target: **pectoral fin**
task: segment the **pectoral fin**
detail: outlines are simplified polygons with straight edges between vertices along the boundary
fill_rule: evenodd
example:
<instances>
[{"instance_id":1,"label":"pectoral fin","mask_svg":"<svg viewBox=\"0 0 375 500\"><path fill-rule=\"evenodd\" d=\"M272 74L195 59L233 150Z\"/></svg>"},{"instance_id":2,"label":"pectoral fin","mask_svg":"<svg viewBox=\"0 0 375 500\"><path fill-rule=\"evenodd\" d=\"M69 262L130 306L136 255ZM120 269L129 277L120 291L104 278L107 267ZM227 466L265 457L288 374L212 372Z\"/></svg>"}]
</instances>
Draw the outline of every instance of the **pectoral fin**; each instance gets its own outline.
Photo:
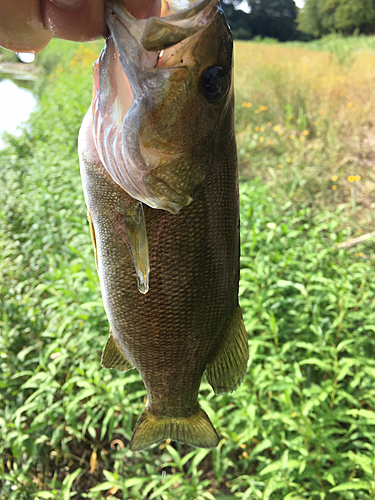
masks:
<instances>
[{"instance_id":1,"label":"pectoral fin","mask_svg":"<svg viewBox=\"0 0 375 500\"><path fill-rule=\"evenodd\" d=\"M128 371L134 367L123 353L113 337L111 330L108 340L102 356L101 365L106 368L111 368L116 369L120 371Z\"/></svg>"},{"instance_id":2,"label":"pectoral fin","mask_svg":"<svg viewBox=\"0 0 375 500\"><path fill-rule=\"evenodd\" d=\"M241 384L245 376L249 354L247 333L244 325L240 307L238 306L234 314L231 322L223 345L213 362L208 363L206 373L208 381L213 388L216 394L232 392Z\"/></svg>"},{"instance_id":3,"label":"pectoral fin","mask_svg":"<svg viewBox=\"0 0 375 500\"><path fill-rule=\"evenodd\" d=\"M140 202L136 202L123 217L124 226L130 243L137 277L138 289L142 294L146 294L149 289L149 276L150 270L148 245L145 218L143 208L143 204Z\"/></svg>"},{"instance_id":4,"label":"pectoral fin","mask_svg":"<svg viewBox=\"0 0 375 500\"><path fill-rule=\"evenodd\" d=\"M93 246L94 250L96 267L98 268L98 262L97 249L96 240L95 231L93 223L90 212L88 210L87 215L87 216L89 224L90 233Z\"/></svg>"}]
</instances>

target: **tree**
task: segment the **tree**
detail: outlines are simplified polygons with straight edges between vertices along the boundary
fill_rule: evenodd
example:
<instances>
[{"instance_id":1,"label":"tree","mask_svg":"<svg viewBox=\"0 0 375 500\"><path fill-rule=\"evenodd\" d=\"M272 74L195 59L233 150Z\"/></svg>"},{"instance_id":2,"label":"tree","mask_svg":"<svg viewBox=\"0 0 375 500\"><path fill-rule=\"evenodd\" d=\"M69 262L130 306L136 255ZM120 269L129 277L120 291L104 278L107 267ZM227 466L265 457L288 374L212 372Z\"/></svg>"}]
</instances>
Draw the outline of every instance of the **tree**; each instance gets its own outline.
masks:
<instances>
[{"instance_id":1,"label":"tree","mask_svg":"<svg viewBox=\"0 0 375 500\"><path fill-rule=\"evenodd\" d=\"M335 25L337 29L352 33L356 28L363 32L374 32L375 28L375 2L372 0L363 0L361 1L355 0L340 1L335 13Z\"/></svg>"},{"instance_id":2,"label":"tree","mask_svg":"<svg viewBox=\"0 0 375 500\"><path fill-rule=\"evenodd\" d=\"M375 0L306 0L305 5L297 17L298 29L306 33L310 33L316 36L321 36L332 32L339 31L349 34L357 29L361 32L370 33L375 32Z\"/></svg>"},{"instance_id":3,"label":"tree","mask_svg":"<svg viewBox=\"0 0 375 500\"><path fill-rule=\"evenodd\" d=\"M236 39L245 40L252 39L253 35L249 14L239 9L235 9L235 4L229 3L224 3L223 8L229 25L232 31L233 37Z\"/></svg>"},{"instance_id":4,"label":"tree","mask_svg":"<svg viewBox=\"0 0 375 500\"><path fill-rule=\"evenodd\" d=\"M256 36L276 38L282 41L291 40L295 39L296 33L296 28L297 8L294 0L246 0L249 6L250 14L234 9L241 3L240 0L227 0L231 3L224 3L223 7L235 36L238 29L242 34L247 33L249 38Z\"/></svg>"},{"instance_id":5,"label":"tree","mask_svg":"<svg viewBox=\"0 0 375 500\"><path fill-rule=\"evenodd\" d=\"M302 11L300 11L298 17L297 16L298 29L304 33L308 33L316 37L322 36L323 32L323 27L321 23L321 17L318 4L320 0L308 0L305 5Z\"/></svg>"},{"instance_id":6,"label":"tree","mask_svg":"<svg viewBox=\"0 0 375 500\"><path fill-rule=\"evenodd\" d=\"M293 39L295 35L296 25L295 21L297 16L297 8L294 0L247 0L251 10L250 13L251 22L254 35L277 38L281 41Z\"/></svg>"}]
</instances>

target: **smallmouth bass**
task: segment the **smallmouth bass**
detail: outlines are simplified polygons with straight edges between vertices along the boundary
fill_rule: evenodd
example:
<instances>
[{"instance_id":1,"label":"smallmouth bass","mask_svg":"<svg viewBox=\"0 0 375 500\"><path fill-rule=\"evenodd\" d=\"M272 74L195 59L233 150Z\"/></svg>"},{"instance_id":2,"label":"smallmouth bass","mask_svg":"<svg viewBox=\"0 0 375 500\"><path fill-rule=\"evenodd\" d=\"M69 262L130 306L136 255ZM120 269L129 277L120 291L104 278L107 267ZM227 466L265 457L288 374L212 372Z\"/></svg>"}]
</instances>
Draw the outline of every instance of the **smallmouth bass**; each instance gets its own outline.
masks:
<instances>
[{"instance_id":1,"label":"smallmouth bass","mask_svg":"<svg viewBox=\"0 0 375 500\"><path fill-rule=\"evenodd\" d=\"M120 0L107 2L106 15L111 34L99 59L94 66L93 102L82 124L79 140L81 174L104 305L110 324L110 335L102 357L102 366L125 371L137 367L147 388L147 403L137 422L129 448L138 451L167 438L198 447L211 448L217 446L219 438L207 415L200 407L197 398L203 371L216 394L234 391L244 378L248 359L247 335L238 302L239 260L239 219L237 158L234 128L234 101L232 75L232 38L217 0L202 0L181 11L174 12L166 1L163 7L166 17L136 21L124 8Z\"/></svg>"}]
</instances>

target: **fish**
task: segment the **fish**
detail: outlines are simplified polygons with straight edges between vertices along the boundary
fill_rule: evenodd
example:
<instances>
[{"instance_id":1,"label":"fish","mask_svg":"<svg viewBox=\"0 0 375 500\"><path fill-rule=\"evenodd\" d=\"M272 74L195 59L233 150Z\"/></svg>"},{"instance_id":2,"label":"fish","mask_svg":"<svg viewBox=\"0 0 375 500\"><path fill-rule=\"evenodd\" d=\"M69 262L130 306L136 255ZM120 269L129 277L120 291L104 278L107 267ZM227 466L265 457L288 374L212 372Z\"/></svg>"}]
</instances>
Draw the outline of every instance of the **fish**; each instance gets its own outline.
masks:
<instances>
[{"instance_id":1,"label":"fish","mask_svg":"<svg viewBox=\"0 0 375 500\"><path fill-rule=\"evenodd\" d=\"M201 0L195 3L163 3L162 11L166 16L138 20L132 17L119 0L106 3L106 16L110 33L106 45L94 66L93 102L83 121L79 136L79 154L82 183L104 306L110 325L109 337L102 356L102 367L124 371L137 368L147 389L147 402L137 421L130 443L130 450L140 451L169 438L195 447L215 448L221 440L207 414L199 405L198 395L203 372L216 394L233 392L244 380L248 359L248 339L238 299L240 264L240 231L237 154L234 124L233 40L223 12L217 0Z\"/></svg>"}]
</instances>

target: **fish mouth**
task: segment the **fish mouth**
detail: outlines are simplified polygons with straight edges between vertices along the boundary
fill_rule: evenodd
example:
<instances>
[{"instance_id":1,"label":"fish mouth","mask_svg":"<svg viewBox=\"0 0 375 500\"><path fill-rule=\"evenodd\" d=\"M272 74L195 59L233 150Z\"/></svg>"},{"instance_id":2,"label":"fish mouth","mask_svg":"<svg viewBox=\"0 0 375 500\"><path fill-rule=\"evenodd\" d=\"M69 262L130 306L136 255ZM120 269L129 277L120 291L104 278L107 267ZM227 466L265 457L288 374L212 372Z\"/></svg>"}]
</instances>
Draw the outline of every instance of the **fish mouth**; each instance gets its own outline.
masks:
<instances>
[{"instance_id":1,"label":"fish mouth","mask_svg":"<svg viewBox=\"0 0 375 500\"><path fill-rule=\"evenodd\" d=\"M201 30L211 19L215 12L218 5L218 0L201 0L197 2L187 0L186 2L168 2L168 11L173 13L162 18L152 17L142 20L135 19L125 8L121 0L111 0L107 2L106 15L110 30L114 37L116 43L116 33L121 33L120 23L124 26L132 37L147 51L151 52L160 51L170 47L180 42ZM189 6L185 9L186 4Z\"/></svg>"},{"instance_id":2,"label":"fish mouth","mask_svg":"<svg viewBox=\"0 0 375 500\"><path fill-rule=\"evenodd\" d=\"M121 0L109 0L106 4L106 16L111 35L94 70L94 89L92 130L97 151L104 167L113 180L133 198L153 208L167 210L174 215L192 202L195 195L203 185L208 163L207 155L199 155L198 160L192 157L192 151L197 151L196 139L183 139L174 133L174 123L183 122L179 119L169 120L169 106L164 104L168 101L171 89L178 95L190 96L193 91L186 84L191 66L195 68L194 51L200 37L209 27L220 8L217 0L200 0L194 3L190 0L163 0L169 14L162 18L152 17L142 20L135 19L124 7Z\"/></svg>"}]
</instances>

